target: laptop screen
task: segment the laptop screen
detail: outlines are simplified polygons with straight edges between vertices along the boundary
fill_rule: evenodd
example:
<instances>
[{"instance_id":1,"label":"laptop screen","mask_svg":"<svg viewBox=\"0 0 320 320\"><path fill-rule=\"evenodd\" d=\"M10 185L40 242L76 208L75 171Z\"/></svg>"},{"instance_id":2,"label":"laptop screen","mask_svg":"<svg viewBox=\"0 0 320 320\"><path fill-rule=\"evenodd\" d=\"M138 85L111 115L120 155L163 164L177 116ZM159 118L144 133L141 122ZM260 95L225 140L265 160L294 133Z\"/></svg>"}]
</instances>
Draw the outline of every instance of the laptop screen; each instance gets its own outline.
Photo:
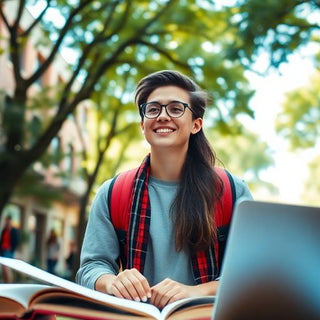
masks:
<instances>
[{"instance_id":1,"label":"laptop screen","mask_svg":"<svg viewBox=\"0 0 320 320\"><path fill-rule=\"evenodd\" d=\"M213 311L213 319L217 320L286 319L320 319L320 208L253 201L244 201L237 206L235 210L227 245L220 283L216 301Z\"/></svg>"}]
</instances>

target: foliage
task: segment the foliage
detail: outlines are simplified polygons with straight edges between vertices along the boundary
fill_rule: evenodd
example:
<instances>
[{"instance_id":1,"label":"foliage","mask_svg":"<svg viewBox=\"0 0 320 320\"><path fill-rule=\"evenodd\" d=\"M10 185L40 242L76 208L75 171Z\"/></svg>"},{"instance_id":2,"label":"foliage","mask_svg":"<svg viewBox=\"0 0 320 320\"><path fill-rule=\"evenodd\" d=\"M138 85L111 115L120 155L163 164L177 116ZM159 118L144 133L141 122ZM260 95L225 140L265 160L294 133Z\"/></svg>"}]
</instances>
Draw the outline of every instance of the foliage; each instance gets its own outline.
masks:
<instances>
[{"instance_id":1,"label":"foliage","mask_svg":"<svg viewBox=\"0 0 320 320\"><path fill-rule=\"evenodd\" d=\"M12 96L4 101L4 105L1 109L2 145L0 152L0 178L3 182L0 189L0 211L11 195L13 189L28 168L44 155L53 138L56 137L64 122L76 109L80 102L90 99L95 100L95 94L107 88L105 95L110 103L116 95L117 89L124 91L122 78L126 73L129 85L121 102L127 108L133 110L133 104L124 98L132 93L133 84L145 74L160 69L178 69L192 76L211 93L219 113L217 119L212 119L212 124L227 132L229 119L234 119L236 114L245 113L252 115L247 103L252 94L245 77L243 67L236 61L227 58L226 51L231 39L235 39L234 30L225 28L229 13L217 10L210 1L197 2L193 1L101 1L87 0L71 3L65 0L29 1L1 1L0 14L9 35L8 43L16 87ZM43 84L51 64L61 60L61 53L65 52L68 47L73 54L71 67L66 66L60 86L45 85L37 96L30 96L29 91L37 83ZM39 64L30 68L31 72L25 74L22 56L29 41L33 42L41 54ZM29 123L28 113L31 109L42 115L41 122ZM23 20L27 14L26 7L38 8L33 20ZM105 112L106 124L114 115L111 107L109 112ZM24 29L18 29L23 21L30 21L24 24ZM115 132L110 130L111 138L115 136Z\"/></svg>"},{"instance_id":2,"label":"foliage","mask_svg":"<svg viewBox=\"0 0 320 320\"><path fill-rule=\"evenodd\" d=\"M320 184L317 179L320 169L320 165L319 158L320 154L319 150L320 138L320 101L319 97L320 83L320 74L318 70L311 77L309 84L287 93L286 98L282 106L282 109L277 118L276 123L276 129L278 133L288 140L292 151L299 149L305 150L310 153L309 175L305 182L304 189L302 193L302 198L305 203L312 205L319 205L319 196Z\"/></svg>"},{"instance_id":3,"label":"foliage","mask_svg":"<svg viewBox=\"0 0 320 320\"><path fill-rule=\"evenodd\" d=\"M217 164L224 167L231 172L239 177L243 177L250 187L250 190L253 192L259 188L264 187L270 191L274 191L274 187L260 178L260 171L269 167L273 162L269 149L265 142L261 141L256 135L242 127L242 132L236 135L224 135L214 130L207 132L208 137L217 155Z\"/></svg>"},{"instance_id":4,"label":"foliage","mask_svg":"<svg viewBox=\"0 0 320 320\"><path fill-rule=\"evenodd\" d=\"M23 176L17 185L15 191L16 196L21 198L27 197L31 195L37 199L37 203L41 206L46 207L50 207L53 201L57 201L62 199L61 190L51 187L48 185L44 186L42 180L43 177L40 174L33 170L28 169Z\"/></svg>"},{"instance_id":5,"label":"foliage","mask_svg":"<svg viewBox=\"0 0 320 320\"><path fill-rule=\"evenodd\" d=\"M306 203L316 206L320 206L320 201L319 197L320 191L320 184L317 178L318 177L320 176L320 156L318 156L312 160L309 165L309 175L306 181L306 184L305 189L302 196Z\"/></svg>"},{"instance_id":6,"label":"foliage","mask_svg":"<svg viewBox=\"0 0 320 320\"><path fill-rule=\"evenodd\" d=\"M320 2L316 0L285 0L281 1L273 0L235 0L234 4L228 7L231 14L230 27L237 29L237 35L229 49L228 56L232 59L239 59L243 65L257 72L264 74L271 67L279 70L280 65L287 62L290 55L294 53L298 53L312 59L315 69L319 69L320 55ZM320 107L318 95L320 82L318 73L311 78L309 85L288 93L285 101L275 123L277 132L290 142L291 150L302 149L314 150L315 155L319 149ZM303 196L303 200L307 199L306 194L313 195L316 200L317 183L314 179L310 178ZM310 177L314 177L317 170L316 159L310 166Z\"/></svg>"},{"instance_id":7,"label":"foliage","mask_svg":"<svg viewBox=\"0 0 320 320\"><path fill-rule=\"evenodd\" d=\"M235 38L229 52L230 59L238 58L245 66L252 67L251 63L256 61L263 55L268 54L267 63L277 69L282 62L287 62L288 56L302 46L310 42L320 43L319 25L320 3L318 0L284 0L280 1L276 0L239 0L235 1L236 5L229 8L232 15L230 27L237 29L239 37Z\"/></svg>"},{"instance_id":8,"label":"foliage","mask_svg":"<svg viewBox=\"0 0 320 320\"><path fill-rule=\"evenodd\" d=\"M276 121L276 130L290 142L292 149L303 148L315 148L318 142L320 144L320 100L319 96L320 84L320 73L318 72L310 79L310 83L306 86L287 93L286 98L278 117Z\"/></svg>"}]
</instances>

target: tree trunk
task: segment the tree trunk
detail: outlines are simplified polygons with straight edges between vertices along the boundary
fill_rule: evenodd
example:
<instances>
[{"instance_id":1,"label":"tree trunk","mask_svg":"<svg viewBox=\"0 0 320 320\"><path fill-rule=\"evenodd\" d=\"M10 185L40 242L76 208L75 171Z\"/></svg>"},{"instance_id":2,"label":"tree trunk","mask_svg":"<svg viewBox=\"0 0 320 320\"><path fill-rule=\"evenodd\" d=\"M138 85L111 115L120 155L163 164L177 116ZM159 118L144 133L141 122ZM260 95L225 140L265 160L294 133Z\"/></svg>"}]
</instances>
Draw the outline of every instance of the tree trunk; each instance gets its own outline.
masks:
<instances>
[{"instance_id":1,"label":"tree trunk","mask_svg":"<svg viewBox=\"0 0 320 320\"><path fill-rule=\"evenodd\" d=\"M25 171L29 164L25 163L23 157L19 157L18 152L14 152L14 154L7 152L1 153L0 166L0 220L5 207L13 193L15 187Z\"/></svg>"},{"instance_id":2,"label":"tree trunk","mask_svg":"<svg viewBox=\"0 0 320 320\"><path fill-rule=\"evenodd\" d=\"M91 192L95 179L95 175L92 175L88 177L87 182L87 187L86 191L83 195L80 200L79 220L78 225L77 236L77 249L75 255L75 259L73 269L73 279L75 279L75 277L76 273L79 268L80 264L80 254L84 236L85 231L87 222L86 216L87 210L87 206L89 202Z\"/></svg>"}]
</instances>

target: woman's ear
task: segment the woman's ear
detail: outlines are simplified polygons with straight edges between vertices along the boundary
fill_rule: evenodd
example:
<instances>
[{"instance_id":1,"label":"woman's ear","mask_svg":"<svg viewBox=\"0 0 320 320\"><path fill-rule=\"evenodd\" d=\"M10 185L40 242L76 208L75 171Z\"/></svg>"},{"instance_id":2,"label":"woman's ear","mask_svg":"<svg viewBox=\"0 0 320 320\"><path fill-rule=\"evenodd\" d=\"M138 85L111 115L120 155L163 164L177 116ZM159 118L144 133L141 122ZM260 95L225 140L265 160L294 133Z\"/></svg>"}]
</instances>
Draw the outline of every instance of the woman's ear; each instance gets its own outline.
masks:
<instances>
[{"instance_id":1,"label":"woman's ear","mask_svg":"<svg viewBox=\"0 0 320 320\"><path fill-rule=\"evenodd\" d=\"M144 134L144 122L142 121L140 122L141 130L142 134Z\"/></svg>"},{"instance_id":2,"label":"woman's ear","mask_svg":"<svg viewBox=\"0 0 320 320\"><path fill-rule=\"evenodd\" d=\"M203 122L202 118L198 118L194 120L193 126L191 132L191 134L195 134L199 132L201 130Z\"/></svg>"}]
</instances>

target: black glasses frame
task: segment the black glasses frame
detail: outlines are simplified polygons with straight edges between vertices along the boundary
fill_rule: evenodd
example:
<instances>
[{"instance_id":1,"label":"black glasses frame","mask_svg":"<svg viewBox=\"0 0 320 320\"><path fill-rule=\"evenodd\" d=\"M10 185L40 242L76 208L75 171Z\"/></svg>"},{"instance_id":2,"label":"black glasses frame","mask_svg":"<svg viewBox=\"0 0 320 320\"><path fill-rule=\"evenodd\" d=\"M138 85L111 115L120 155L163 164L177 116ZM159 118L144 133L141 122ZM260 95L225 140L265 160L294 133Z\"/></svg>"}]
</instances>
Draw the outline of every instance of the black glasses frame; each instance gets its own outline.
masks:
<instances>
[{"instance_id":1,"label":"black glasses frame","mask_svg":"<svg viewBox=\"0 0 320 320\"><path fill-rule=\"evenodd\" d=\"M166 114L171 118L179 118L183 116L185 112L186 108L188 108L193 114L193 111L188 104L180 101L172 101L167 104L162 104L156 101L150 101L152 102L143 103L139 106L144 116L149 119L154 119L158 117L161 113L162 112L162 108L165 108ZM183 105L184 109L182 114L178 116L173 116L169 113L167 108L168 106L169 105L174 103L181 103L179 104ZM146 115L146 108L148 104L155 104L159 106L160 107L159 112L157 115L151 117Z\"/></svg>"}]
</instances>

